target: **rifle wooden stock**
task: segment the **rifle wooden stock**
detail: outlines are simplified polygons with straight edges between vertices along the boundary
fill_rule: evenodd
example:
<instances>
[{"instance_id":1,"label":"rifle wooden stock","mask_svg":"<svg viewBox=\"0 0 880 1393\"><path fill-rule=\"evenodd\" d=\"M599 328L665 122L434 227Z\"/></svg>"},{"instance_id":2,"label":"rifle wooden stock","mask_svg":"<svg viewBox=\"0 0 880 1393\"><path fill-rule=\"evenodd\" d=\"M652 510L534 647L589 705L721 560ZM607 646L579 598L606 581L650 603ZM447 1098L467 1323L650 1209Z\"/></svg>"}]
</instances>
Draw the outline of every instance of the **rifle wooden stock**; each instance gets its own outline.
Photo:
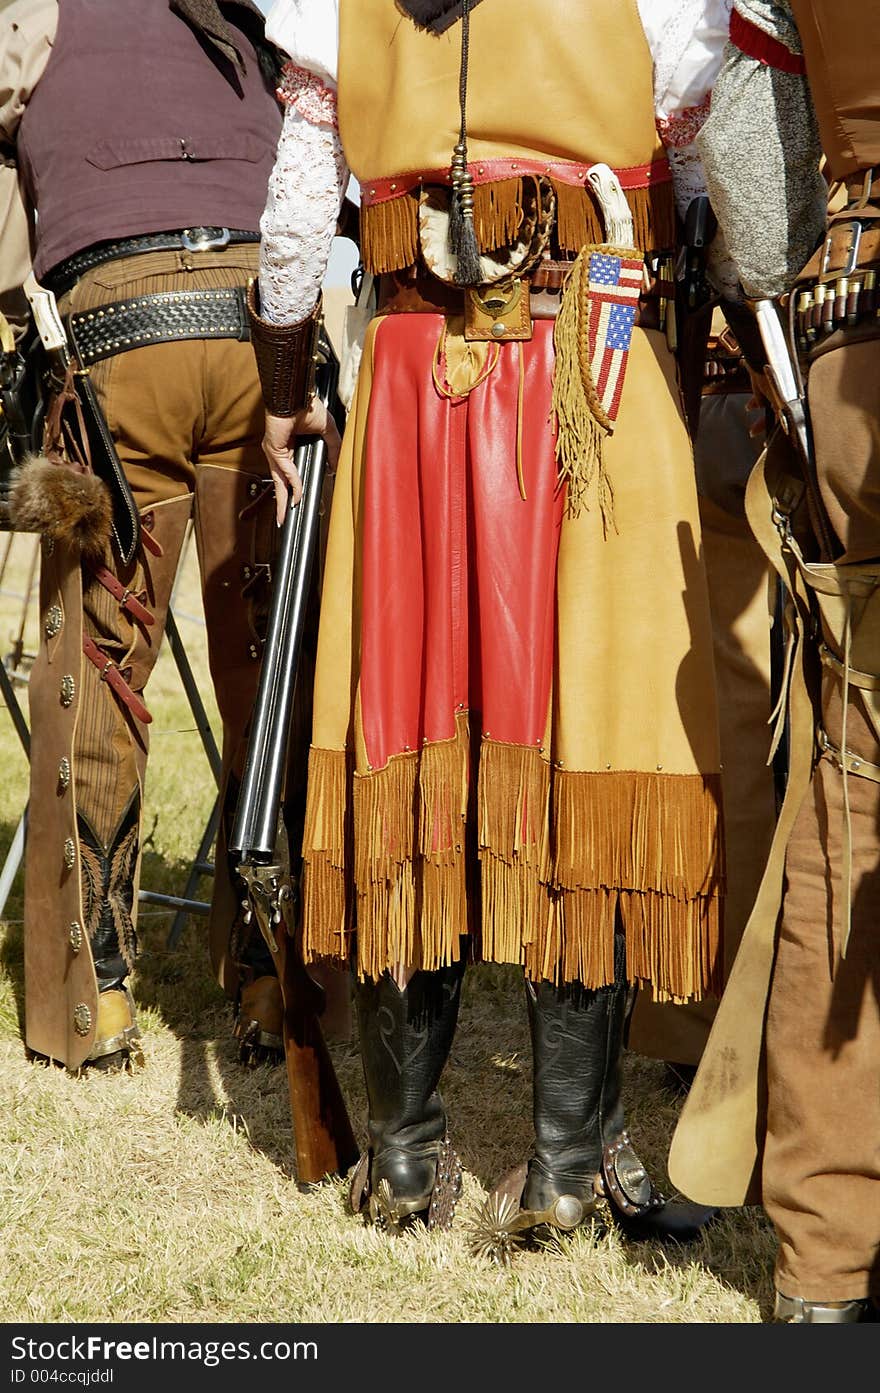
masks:
<instances>
[{"instance_id":1,"label":"rifle wooden stock","mask_svg":"<svg viewBox=\"0 0 880 1393\"><path fill-rule=\"evenodd\" d=\"M284 1006L283 1035L296 1153L297 1178L304 1183L314 1183L331 1174L343 1174L358 1159L358 1150L339 1083L318 1020L324 994L304 967L297 929L291 934L284 920L276 929L277 965Z\"/></svg>"},{"instance_id":2,"label":"rifle wooden stock","mask_svg":"<svg viewBox=\"0 0 880 1393\"><path fill-rule=\"evenodd\" d=\"M324 992L306 970L288 875L276 857L293 702L312 567L317 545L320 503L325 469L326 448L320 439L298 445L295 458L304 489L299 506L289 509L274 572L273 591L261 672L229 850L238 857L238 871L247 888L249 906L273 955L283 998L283 1034L295 1144L297 1177L303 1183L315 1183L328 1175L344 1173L356 1160L358 1151L339 1084L319 1024ZM335 397L338 365L327 340L322 341L324 360L316 376L317 392L328 405Z\"/></svg>"}]
</instances>

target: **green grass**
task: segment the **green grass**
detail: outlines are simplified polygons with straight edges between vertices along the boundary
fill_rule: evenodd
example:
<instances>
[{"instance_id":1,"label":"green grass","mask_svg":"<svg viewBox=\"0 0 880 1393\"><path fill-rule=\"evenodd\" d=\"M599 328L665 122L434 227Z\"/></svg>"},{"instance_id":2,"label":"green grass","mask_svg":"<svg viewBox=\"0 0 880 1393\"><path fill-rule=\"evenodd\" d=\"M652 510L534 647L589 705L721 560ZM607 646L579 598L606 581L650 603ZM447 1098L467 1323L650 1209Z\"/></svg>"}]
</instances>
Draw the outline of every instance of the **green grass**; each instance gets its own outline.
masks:
<instances>
[{"instance_id":1,"label":"green grass","mask_svg":"<svg viewBox=\"0 0 880 1393\"><path fill-rule=\"evenodd\" d=\"M418 1228L393 1241L348 1213L343 1181L303 1192L295 1180L287 1093L283 1070L245 1069L237 1062L229 1004L210 975L204 919L190 917L176 952L166 946L172 914L144 905L140 920L142 954L132 983L144 1037L146 1067L134 1075L72 1077L59 1067L30 1064L23 1048L22 897L20 875L0 926L0 1235L0 1306L5 1321L640 1322L756 1322L767 1318L771 1300L773 1234L761 1210L727 1211L689 1249L663 1249L584 1231L518 1256L509 1271L472 1258L468 1248L467 1225L492 1182L527 1153L530 1142L530 1055L520 976L514 968L473 968L466 977L459 1029L443 1087L466 1176L457 1221L450 1233L430 1234ZM146 797L143 887L180 893L213 800L213 782L167 646L147 693L154 720ZM630 1130L660 1186L666 1183L665 1157L680 1102L664 1086L661 1065L628 1055L624 1075ZM27 795L27 767L10 722L0 719L0 861L5 856ZM180 630L206 695L209 688L193 549L187 556L176 603ZM20 599L32 540L16 536L0 594L0 643L7 652L21 620ZM364 1098L356 1041L333 1045L334 1060L359 1136L363 1140ZM32 646L37 629L32 606L26 631Z\"/></svg>"}]
</instances>

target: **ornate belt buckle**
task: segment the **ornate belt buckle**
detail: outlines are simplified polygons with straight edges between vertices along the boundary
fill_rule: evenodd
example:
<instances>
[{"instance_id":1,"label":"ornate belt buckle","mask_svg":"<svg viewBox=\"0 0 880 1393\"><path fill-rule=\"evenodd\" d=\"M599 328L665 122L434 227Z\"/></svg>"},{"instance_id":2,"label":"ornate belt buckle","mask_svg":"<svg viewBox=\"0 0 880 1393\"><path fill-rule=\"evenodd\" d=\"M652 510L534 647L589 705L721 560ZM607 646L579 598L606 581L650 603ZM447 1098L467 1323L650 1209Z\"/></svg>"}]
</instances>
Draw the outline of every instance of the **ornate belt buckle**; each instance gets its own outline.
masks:
<instances>
[{"instance_id":1,"label":"ornate belt buckle","mask_svg":"<svg viewBox=\"0 0 880 1393\"><path fill-rule=\"evenodd\" d=\"M528 284L519 277L514 277L482 287L470 287L466 290L464 308L464 337L466 341L502 342L512 340L529 340L533 337Z\"/></svg>"},{"instance_id":2,"label":"ornate belt buckle","mask_svg":"<svg viewBox=\"0 0 880 1393\"><path fill-rule=\"evenodd\" d=\"M184 249L191 252L199 252L223 247L229 244L231 231L227 228L196 227L183 229L181 239Z\"/></svg>"}]
</instances>

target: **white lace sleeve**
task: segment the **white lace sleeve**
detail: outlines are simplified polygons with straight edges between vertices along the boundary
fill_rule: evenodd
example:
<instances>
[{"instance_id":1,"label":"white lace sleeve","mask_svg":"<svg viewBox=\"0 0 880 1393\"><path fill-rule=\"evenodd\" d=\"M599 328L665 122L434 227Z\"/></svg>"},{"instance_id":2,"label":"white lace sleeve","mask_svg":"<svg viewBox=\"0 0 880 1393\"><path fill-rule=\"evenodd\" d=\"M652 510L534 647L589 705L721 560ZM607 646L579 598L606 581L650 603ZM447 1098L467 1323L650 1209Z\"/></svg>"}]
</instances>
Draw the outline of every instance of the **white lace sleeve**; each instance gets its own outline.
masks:
<instances>
[{"instance_id":1,"label":"white lace sleeve","mask_svg":"<svg viewBox=\"0 0 880 1393\"><path fill-rule=\"evenodd\" d=\"M336 222L349 177L338 131L335 92L314 75L288 63L279 93L287 106L261 223L260 274L261 314L272 323L297 324L313 310L324 279Z\"/></svg>"},{"instance_id":2,"label":"white lace sleeve","mask_svg":"<svg viewBox=\"0 0 880 1393\"><path fill-rule=\"evenodd\" d=\"M705 178L694 140L709 112L711 89L720 66L723 49L728 35L732 0L638 0L640 14L654 62L655 108L658 130L665 146L672 170L677 209L683 218L692 199L706 192Z\"/></svg>"}]
</instances>

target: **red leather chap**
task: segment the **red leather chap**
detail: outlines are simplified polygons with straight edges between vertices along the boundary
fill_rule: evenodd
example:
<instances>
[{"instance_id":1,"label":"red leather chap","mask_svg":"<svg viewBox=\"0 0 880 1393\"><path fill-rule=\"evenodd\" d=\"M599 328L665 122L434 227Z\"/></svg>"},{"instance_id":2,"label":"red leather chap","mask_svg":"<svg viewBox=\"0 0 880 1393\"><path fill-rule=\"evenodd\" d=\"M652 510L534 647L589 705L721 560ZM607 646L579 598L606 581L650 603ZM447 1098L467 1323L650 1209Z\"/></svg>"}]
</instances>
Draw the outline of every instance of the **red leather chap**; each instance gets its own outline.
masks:
<instances>
[{"instance_id":1,"label":"red leather chap","mask_svg":"<svg viewBox=\"0 0 880 1393\"><path fill-rule=\"evenodd\" d=\"M361 714L369 765L381 769L391 755L454 737L456 712L468 708L492 739L519 745L540 745L545 732L552 676L556 617L556 563L565 492L558 487L551 414L553 322L536 321L532 341L489 346L501 351L492 372L466 397L449 400L434 385L432 365L445 320L441 315L419 313L388 316L377 329L364 466L361 665ZM517 475L517 432L522 351L522 498Z\"/></svg>"}]
</instances>

